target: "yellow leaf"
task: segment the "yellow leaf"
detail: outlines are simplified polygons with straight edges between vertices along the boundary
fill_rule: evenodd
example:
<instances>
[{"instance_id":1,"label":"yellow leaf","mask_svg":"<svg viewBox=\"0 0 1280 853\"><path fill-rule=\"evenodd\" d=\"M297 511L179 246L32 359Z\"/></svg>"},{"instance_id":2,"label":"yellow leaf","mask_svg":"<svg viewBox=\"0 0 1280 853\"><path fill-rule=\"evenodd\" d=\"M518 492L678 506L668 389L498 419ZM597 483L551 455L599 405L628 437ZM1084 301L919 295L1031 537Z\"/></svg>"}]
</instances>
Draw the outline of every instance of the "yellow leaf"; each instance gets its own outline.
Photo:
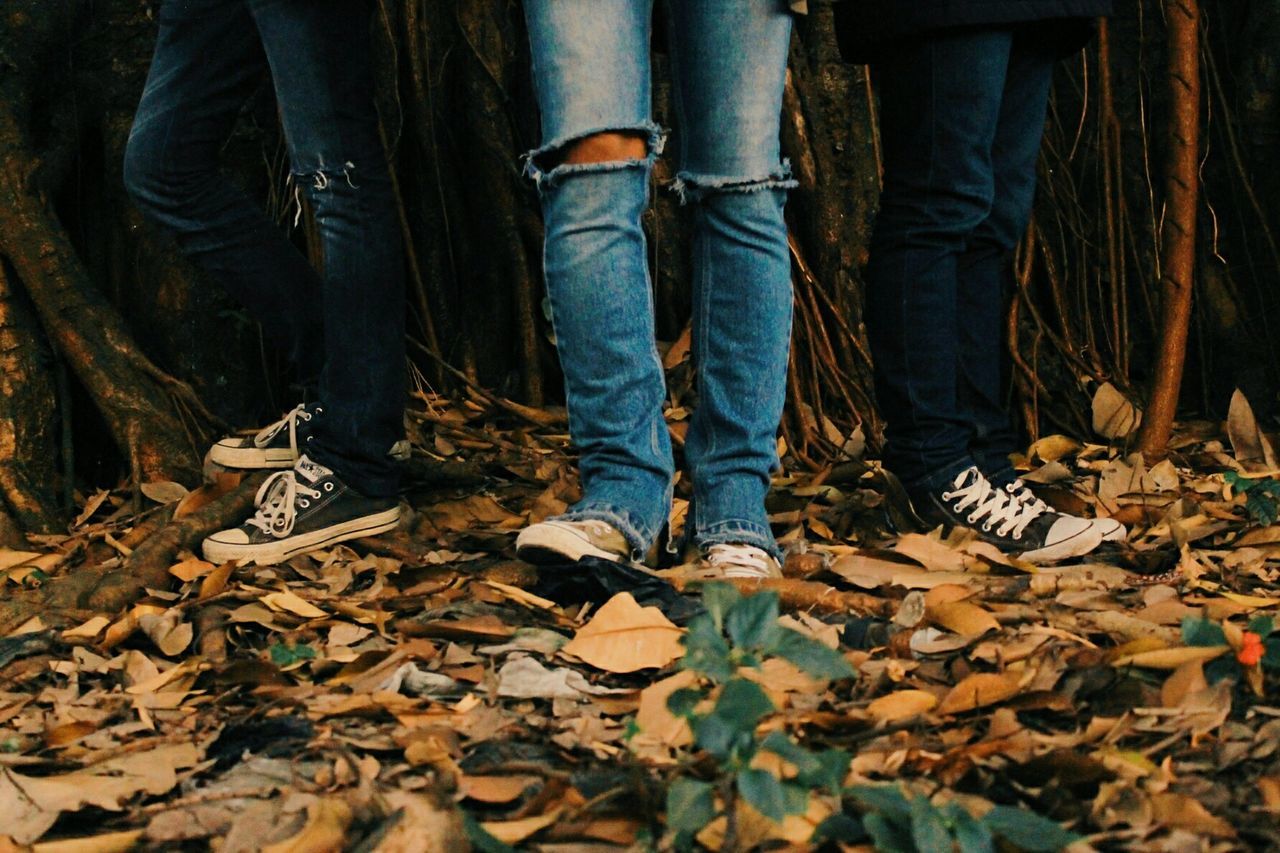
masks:
<instances>
[{"instance_id":1,"label":"yellow leaf","mask_svg":"<svg viewBox=\"0 0 1280 853\"><path fill-rule=\"evenodd\" d=\"M531 786L539 781L539 776L477 776L463 775L458 782L458 794L463 798L490 804L505 804L516 800Z\"/></svg>"},{"instance_id":2,"label":"yellow leaf","mask_svg":"<svg viewBox=\"0 0 1280 853\"><path fill-rule=\"evenodd\" d=\"M1274 607L1280 604L1280 598L1276 598L1243 594L1228 591L1220 593L1223 598L1246 607L1255 608L1265 608Z\"/></svg>"},{"instance_id":3,"label":"yellow leaf","mask_svg":"<svg viewBox=\"0 0 1280 853\"><path fill-rule=\"evenodd\" d=\"M1044 437L1033 443L1026 454L1030 458L1037 458L1044 462L1053 462L1081 450L1082 445L1076 440L1060 434L1056 434Z\"/></svg>"},{"instance_id":4,"label":"yellow leaf","mask_svg":"<svg viewBox=\"0 0 1280 853\"><path fill-rule=\"evenodd\" d=\"M301 617L309 619L326 618L329 614L299 597L288 590L269 594L262 597L261 602L276 612L288 612Z\"/></svg>"},{"instance_id":5,"label":"yellow leaf","mask_svg":"<svg viewBox=\"0 0 1280 853\"><path fill-rule=\"evenodd\" d=\"M108 617L100 615L91 618L79 626L67 630L62 633L63 639L81 639L94 640L112 622Z\"/></svg>"},{"instance_id":6,"label":"yellow leaf","mask_svg":"<svg viewBox=\"0 0 1280 853\"><path fill-rule=\"evenodd\" d=\"M926 615L934 624L947 629L968 639L975 639L993 631L998 631L1000 627L999 623L992 614L978 606L966 601L944 602L928 609Z\"/></svg>"},{"instance_id":7,"label":"yellow leaf","mask_svg":"<svg viewBox=\"0 0 1280 853\"><path fill-rule=\"evenodd\" d=\"M641 607L630 594L623 592L610 599L561 651L602 670L618 673L626 673L649 668L661 668L684 655L680 640L684 632L667 619L657 607Z\"/></svg>"},{"instance_id":8,"label":"yellow leaf","mask_svg":"<svg viewBox=\"0 0 1280 853\"><path fill-rule=\"evenodd\" d=\"M123 853L134 848L140 840L144 830L134 830L37 844L32 847L32 853Z\"/></svg>"},{"instance_id":9,"label":"yellow leaf","mask_svg":"<svg viewBox=\"0 0 1280 853\"><path fill-rule=\"evenodd\" d=\"M939 715L957 714L1005 701L1018 693L1020 689L1019 681L1010 675L1004 675L993 673L976 673L965 678L954 687L944 698L936 709Z\"/></svg>"},{"instance_id":10,"label":"yellow leaf","mask_svg":"<svg viewBox=\"0 0 1280 853\"><path fill-rule=\"evenodd\" d=\"M507 821L491 821L481 822L481 827L488 833L498 840L509 845L517 844L556 822L560 815L562 810L557 808L546 814L539 816Z\"/></svg>"},{"instance_id":11,"label":"yellow leaf","mask_svg":"<svg viewBox=\"0 0 1280 853\"><path fill-rule=\"evenodd\" d=\"M208 574L216 569L215 564L193 557L169 567L169 572L183 582L189 582L197 578Z\"/></svg>"},{"instance_id":12,"label":"yellow leaf","mask_svg":"<svg viewBox=\"0 0 1280 853\"><path fill-rule=\"evenodd\" d=\"M278 843L262 847L262 853L330 853L344 849L346 831L353 819L351 808L342 800L330 797L316 800L307 805L308 819L303 828L295 835Z\"/></svg>"},{"instance_id":13,"label":"yellow leaf","mask_svg":"<svg viewBox=\"0 0 1280 853\"><path fill-rule=\"evenodd\" d=\"M1230 647L1226 645L1219 646L1187 646L1141 652L1119 658L1111 664L1116 667L1133 666L1163 670L1175 670L1192 661L1206 662L1214 659L1229 651Z\"/></svg>"},{"instance_id":14,"label":"yellow leaf","mask_svg":"<svg viewBox=\"0 0 1280 853\"><path fill-rule=\"evenodd\" d=\"M869 715L879 722L891 722L912 717L929 712L938 705L938 699L934 694L921 690L901 690L874 700L866 709Z\"/></svg>"}]
</instances>

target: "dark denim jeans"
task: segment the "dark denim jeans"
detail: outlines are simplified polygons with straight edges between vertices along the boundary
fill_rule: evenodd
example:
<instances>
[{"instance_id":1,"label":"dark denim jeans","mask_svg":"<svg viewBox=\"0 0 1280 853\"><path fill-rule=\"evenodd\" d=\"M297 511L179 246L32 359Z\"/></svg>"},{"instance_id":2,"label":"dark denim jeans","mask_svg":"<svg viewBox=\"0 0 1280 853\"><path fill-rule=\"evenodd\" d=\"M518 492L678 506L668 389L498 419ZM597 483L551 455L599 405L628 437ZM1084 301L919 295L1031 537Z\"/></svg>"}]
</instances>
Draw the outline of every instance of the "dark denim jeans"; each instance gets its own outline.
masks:
<instances>
[{"instance_id":1,"label":"dark denim jeans","mask_svg":"<svg viewBox=\"0 0 1280 853\"><path fill-rule=\"evenodd\" d=\"M1008 454L1018 446L1008 409L1008 354L1001 324L1012 285L1011 253L1029 222L1055 54L1027 28L951 30L900 45L891 58L873 69L880 87L885 175L881 206L873 234L867 277L867 323L874 360L877 397L886 420L885 465L909 487L937 487L974 463L999 481L1011 478Z\"/></svg>"},{"instance_id":2,"label":"dark denim jeans","mask_svg":"<svg viewBox=\"0 0 1280 853\"><path fill-rule=\"evenodd\" d=\"M173 234L185 255L210 274L260 320L267 334L290 349L302 380L316 379L325 416L316 420L307 452L358 491L374 498L397 493L400 467L387 453L404 435L405 381L403 267L399 226L375 109L369 30L373 5L369 0L165 0L160 8L158 45L127 147L125 184L141 210ZM312 204L323 247L323 274L317 273L274 224L219 171L219 154L243 105L268 70L274 85L291 158L293 182Z\"/></svg>"}]
</instances>

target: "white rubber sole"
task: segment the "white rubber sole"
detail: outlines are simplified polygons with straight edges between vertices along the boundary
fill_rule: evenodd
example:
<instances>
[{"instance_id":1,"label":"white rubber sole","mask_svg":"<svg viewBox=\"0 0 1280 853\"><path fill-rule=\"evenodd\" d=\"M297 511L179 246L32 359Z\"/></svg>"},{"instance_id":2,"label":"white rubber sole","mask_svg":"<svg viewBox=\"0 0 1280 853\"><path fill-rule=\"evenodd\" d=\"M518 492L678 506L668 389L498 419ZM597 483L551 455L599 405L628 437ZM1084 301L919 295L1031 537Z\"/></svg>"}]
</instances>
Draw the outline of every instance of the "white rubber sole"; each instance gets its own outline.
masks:
<instances>
[{"instance_id":1,"label":"white rubber sole","mask_svg":"<svg viewBox=\"0 0 1280 853\"><path fill-rule=\"evenodd\" d=\"M311 533L288 537L275 541L248 545L218 541L216 533L204 540L202 550L205 559L216 564L236 560L243 564L271 565L281 562L299 554L333 545L346 540L374 535L396 529L400 519L399 506L385 511L349 520Z\"/></svg>"},{"instance_id":2,"label":"white rubber sole","mask_svg":"<svg viewBox=\"0 0 1280 853\"><path fill-rule=\"evenodd\" d=\"M1087 530L1049 546L1020 554L1020 558L1030 563L1050 563L1084 556L1096 549L1103 541L1102 534L1091 525Z\"/></svg>"},{"instance_id":3,"label":"white rubber sole","mask_svg":"<svg viewBox=\"0 0 1280 853\"><path fill-rule=\"evenodd\" d=\"M517 538L516 544L517 558L536 565L575 562L586 555L616 562L630 562L628 556L610 552L593 544L585 534L571 528L545 523L532 525L521 532Z\"/></svg>"},{"instance_id":4,"label":"white rubber sole","mask_svg":"<svg viewBox=\"0 0 1280 853\"><path fill-rule=\"evenodd\" d=\"M1103 542L1121 542L1127 539L1127 530L1124 525L1110 518L1096 519L1092 522L1101 535Z\"/></svg>"},{"instance_id":5,"label":"white rubber sole","mask_svg":"<svg viewBox=\"0 0 1280 853\"><path fill-rule=\"evenodd\" d=\"M230 445L219 442L210 449L209 460L213 463L225 468L252 470L261 469L290 469L297 461L297 457L288 449L262 449L255 447L243 447Z\"/></svg>"}]
</instances>

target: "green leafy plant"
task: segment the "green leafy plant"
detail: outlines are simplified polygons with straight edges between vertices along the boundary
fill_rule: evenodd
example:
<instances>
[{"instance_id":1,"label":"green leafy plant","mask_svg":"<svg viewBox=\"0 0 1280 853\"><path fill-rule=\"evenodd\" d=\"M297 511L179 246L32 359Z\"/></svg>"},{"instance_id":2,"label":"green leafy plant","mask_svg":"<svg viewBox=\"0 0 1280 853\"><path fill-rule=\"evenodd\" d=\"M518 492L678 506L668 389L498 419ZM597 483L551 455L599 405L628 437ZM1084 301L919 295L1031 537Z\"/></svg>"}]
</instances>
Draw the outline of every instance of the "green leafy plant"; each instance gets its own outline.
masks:
<instances>
[{"instance_id":1,"label":"green leafy plant","mask_svg":"<svg viewBox=\"0 0 1280 853\"><path fill-rule=\"evenodd\" d=\"M1204 670L1206 678L1211 684L1226 678L1239 679L1246 668L1258 664L1265 670L1280 671L1280 638L1273 617L1259 615L1249 622L1245 630L1246 645L1234 654L1224 655L1208 663ZM1208 619L1187 617L1182 622L1182 640L1185 645L1203 647L1229 645L1223 626Z\"/></svg>"},{"instance_id":2,"label":"green leafy plant","mask_svg":"<svg viewBox=\"0 0 1280 853\"><path fill-rule=\"evenodd\" d=\"M727 816L724 850L733 850L736 836L736 806L739 798L769 818L780 822L786 815L806 813L811 792L818 788L838 795L851 757L841 750L810 751L782 732L775 731L762 738L757 733L758 724L776 708L759 684L739 674L742 668L759 669L768 657L783 658L815 678L838 679L854 677L854 670L842 655L805 635L780 625L778 595L766 591L743 597L732 584L707 584L702 591L706 612L692 620L683 641L687 651L680 666L698 675L700 685L675 691L667 700L670 711L688 722L692 733L697 766L714 765L714 776L680 775L667 790L667 821L678 850L691 850L697 832L721 815ZM785 779L752 764L760 752L775 754L796 769L793 777Z\"/></svg>"},{"instance_id":3,"label":"green leafy plant","mask_svg":"<svg viewBox=\"0 0 1280 853\"><path fill-rule=\"evenodd\" d=\"M268 650L272 662L282 668L294 665L302 661L315 659L317 655L316 650L305 643L293 644L288 644L278 641L270 646Z\"/></svg>"},{"instance_id":4,"label":"green leafy plant","mask_svg":"<svg viewBox=\"0 0 1280 853\"><path fill-rule=\"evenodd\" d=\"M1009 806L996 806L980 819L974 817L957 802L949 802L937 805L922 795L909 796L895 785L852 787L844 793L862 813L860 819L846 812L829 819L820 826L816 839L854 843L870 841L878 851L889 853L928 853L957 850L961 853L993 853L998 839L1003 846L1033 853L1058 851L1078 840L1079 836L1064 829L1054 821L1028 810Z\"/></svg>"},{"instance_id":5,"label":"green leafy plant","mask_svg":"<svg viewBox=\"0 0 1280 853\"><path fill-rule=\"evenodd\" d=\"M1280 516L1280 481L1272 478L1248 478L1235 471L1227 471L1224 475L1224 480L1237 493L1244 495L1246 499L1246 510L1253 521L1260 526L1269 526L1275 523Z\"/></svg>"}]
</instances>

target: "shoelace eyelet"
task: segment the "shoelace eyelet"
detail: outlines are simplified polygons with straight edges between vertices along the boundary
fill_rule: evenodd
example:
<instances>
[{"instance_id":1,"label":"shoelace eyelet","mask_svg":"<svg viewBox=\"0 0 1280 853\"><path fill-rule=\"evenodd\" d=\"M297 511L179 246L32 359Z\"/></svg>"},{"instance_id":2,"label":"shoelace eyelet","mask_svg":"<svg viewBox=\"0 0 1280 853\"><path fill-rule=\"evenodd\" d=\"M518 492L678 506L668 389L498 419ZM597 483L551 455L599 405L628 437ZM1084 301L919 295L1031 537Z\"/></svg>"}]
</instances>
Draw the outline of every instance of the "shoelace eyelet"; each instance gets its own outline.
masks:
<instances>
[{"instance_id":1,"label":"shoelace eyelet","mask_svg":"<svg viewBox=\"0 0 1280 853\"><path fill-rule=\"evenodd\" d=\"M310 502L306 499L298 499L298 503L301 507L305 508L310 506Z\"/></svg>"},{"instance_id":2,"label":"shoelace eyelet","mask_svg":"<svg viewBox=\"0 0 1280 853\"><path fill-rule=\"evenodd\" d=\"M326 492L330 492L333 490L334 486L332 482L326 482L323 487Z\"/></svg>"}]
</instances>

